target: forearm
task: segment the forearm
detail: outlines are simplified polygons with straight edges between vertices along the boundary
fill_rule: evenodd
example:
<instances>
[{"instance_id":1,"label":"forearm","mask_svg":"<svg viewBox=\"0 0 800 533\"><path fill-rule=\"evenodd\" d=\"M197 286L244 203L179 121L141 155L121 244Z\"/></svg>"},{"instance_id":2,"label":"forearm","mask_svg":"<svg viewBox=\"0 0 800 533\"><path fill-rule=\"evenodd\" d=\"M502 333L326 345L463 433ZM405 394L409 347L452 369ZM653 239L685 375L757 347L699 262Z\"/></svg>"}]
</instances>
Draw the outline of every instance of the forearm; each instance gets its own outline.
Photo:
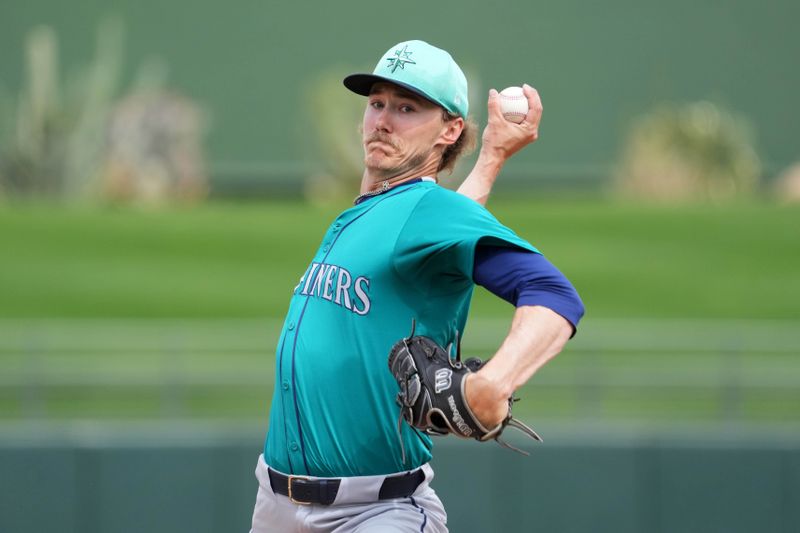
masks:
<instances>
[{"instance_id":1,"label":"forearm","mask_svg":"<svg viewBox=\"0 0 800 533\"><path fill-rule=\"evenodd\" d=\"M496 179L505 161L503 157L493 153L486 149L482 149L477 160L475 165L470 173L458 189L457 192L466 196L485 206Z\"/></svg>"},{"instance_id":2,"label":"forearm","mask_svg":"<svg viewBox=\"0 0 800 533\"><path fill-rule=\"evenodd\" d=\"M483 205L485 205L497 177L506 160L522 148L537 140L542 111L542 105L537 91L526 84L523 89L528 100L529 111L524 121L518 124L506 120L503 116L497 91L493 89L489 92L488 107L488 121L482 136L481 150L475 166L457 191Z\"/></svg>"},{"instance_id":3,"label":"forearm","mask_svg":"<svg viewBox=\"0 0 800 533\"><path fill-rule=\"evenodd\" d=\"M568 321L550 309L539 306L523 306L516 309L510 332L494 356L486 363L482 369L468 378L465 391L469 405L476 416L489 427L498 423L505 417L508 407L507 400L521 386L542 366L560 352L571 335L572 327Z\"/></svg>"},{"instance_id":4,"label":"forearm","mask_svg":"<svg viewBox=\"0 0 800 533\"><path fill-rule=\"evenodd\" d=\"M501 395L506 398L531 378L534 373L562 350L572 333L572 327L568 321L550 309L539 306L523 306L516 309L509 334L499 349L482 370L488 378L503 388Z\"/></svg>"}]
</instances>

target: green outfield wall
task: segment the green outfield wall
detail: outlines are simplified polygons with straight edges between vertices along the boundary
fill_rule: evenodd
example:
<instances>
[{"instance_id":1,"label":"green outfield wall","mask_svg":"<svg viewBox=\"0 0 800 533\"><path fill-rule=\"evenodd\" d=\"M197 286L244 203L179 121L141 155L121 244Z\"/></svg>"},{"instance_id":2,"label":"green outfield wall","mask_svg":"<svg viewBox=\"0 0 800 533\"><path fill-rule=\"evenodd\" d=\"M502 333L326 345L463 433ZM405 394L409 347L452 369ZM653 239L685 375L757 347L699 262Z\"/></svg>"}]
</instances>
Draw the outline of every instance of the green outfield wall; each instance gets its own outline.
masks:
<instances>
[{"instance_id":1,"label":"green outfield wall","mask_svg":"<svg viewBox=\"0 0 800 533\"><path fill-rule=\"evenodd\" d=\"M482 120L486 90L528 81L541 90L545 109L540 142L507 166L508 181L523 177L592 179L607 176L616 158L622 136L632 118L662 101L679 102L711 99L751 119L768 175L800 158L800 109L795 103L800 90L800 42L797 38L800 2L777 0L768 4L751 0L730 0L723 2L609 0L603 3L506 1L428 2L413 0L395 4L357 1L339 2L168 1L138 0L63 2L52 0L6 0L0 7L0 86L13 95L22 87L24 35L36 24L51 24L59 34L63 75L92 58L96 26L105 14L119 14L126 26L125 80L148 58L159 57L168 63L172 85L205 105L210 117L208 152L215 180L295 180L320 167L312 140L314 119L309 111L309 92L324 73L336 76L373 67L378 55L397 41L420 37L451 50L471 79L475 117Z\"/></svg>"},{"instance_id":2,"label":"green outfield wall","mask_svg":"<svg viewBox=\"0 0 800 533\"><path fill-rule=\"evenodd\" d=\"M680 533L796 532L800 517L800 436L761 433L753 436L724 430L715 433L698 431L707 437L636 435L600 427L577 434L548 430L545 443L532 448L528 458L493 445L453 440L437 442L434 486L448 509L451 532L546 532ZM63 533L184 532L201 533L247 531L257 488L253 472L261 444L261 433L197 429L181 433L177 424L159 430L128 427L122 432L109 432L90 426L75 426L68 432L14 432L5 427L0 435L0 532L13 533L56 531Z\"/></svg>"}]
</instances>

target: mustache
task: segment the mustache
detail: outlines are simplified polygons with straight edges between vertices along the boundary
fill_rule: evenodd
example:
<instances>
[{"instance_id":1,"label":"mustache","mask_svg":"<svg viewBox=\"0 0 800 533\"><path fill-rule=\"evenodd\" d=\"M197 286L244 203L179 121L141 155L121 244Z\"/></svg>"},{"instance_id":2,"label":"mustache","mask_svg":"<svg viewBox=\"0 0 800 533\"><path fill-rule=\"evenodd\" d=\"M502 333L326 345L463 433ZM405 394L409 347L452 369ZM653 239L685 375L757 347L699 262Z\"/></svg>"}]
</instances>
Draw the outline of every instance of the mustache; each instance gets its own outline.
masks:
<instances>
[{"instance_id":1,"label":"mustache","mask_svg":"<svg viewBox=\"0 0 800 533\"><path fill-rule=\"evenodd\" d=\"M365 144L373 142L381 142L387 144L393 148L397 149L399 148L396 143L391 140L391 138L386 135L379 132L374 132L368 136L365 140Z\"/></svg>"}]
</instances>

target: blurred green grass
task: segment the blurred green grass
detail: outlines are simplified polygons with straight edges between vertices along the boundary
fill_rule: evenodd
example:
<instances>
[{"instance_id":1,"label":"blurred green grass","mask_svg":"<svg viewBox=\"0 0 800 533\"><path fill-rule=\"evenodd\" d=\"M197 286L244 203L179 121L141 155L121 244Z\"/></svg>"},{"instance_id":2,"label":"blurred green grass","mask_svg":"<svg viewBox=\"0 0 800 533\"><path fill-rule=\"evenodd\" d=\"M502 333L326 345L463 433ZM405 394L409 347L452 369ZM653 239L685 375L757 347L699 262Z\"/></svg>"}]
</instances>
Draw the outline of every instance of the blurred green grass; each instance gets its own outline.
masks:
<instances>
[{"instance_id":1,"label":"blurred green grass","mask_svg":"<svg viewBox=\"0 0 800 533\"><path fill-rule=\"evenodd\" d=\"M157 211L103 208L67 208L50 205L6 205L0 209L0 317L280 317L284 313L291 291L306 267L326 227L339 208L320 209L297 202L272 202L239 204L212 203L198 207ZM664 207L585 200L517 199L497 197L488 205L498 218L542 250L573 281L585 301L589 317L637 317L800 318L800 209L755 202L739 205ZM507 316L510 306L478 289L473 308L474 316Z\"/></svg>"}]
</instances>

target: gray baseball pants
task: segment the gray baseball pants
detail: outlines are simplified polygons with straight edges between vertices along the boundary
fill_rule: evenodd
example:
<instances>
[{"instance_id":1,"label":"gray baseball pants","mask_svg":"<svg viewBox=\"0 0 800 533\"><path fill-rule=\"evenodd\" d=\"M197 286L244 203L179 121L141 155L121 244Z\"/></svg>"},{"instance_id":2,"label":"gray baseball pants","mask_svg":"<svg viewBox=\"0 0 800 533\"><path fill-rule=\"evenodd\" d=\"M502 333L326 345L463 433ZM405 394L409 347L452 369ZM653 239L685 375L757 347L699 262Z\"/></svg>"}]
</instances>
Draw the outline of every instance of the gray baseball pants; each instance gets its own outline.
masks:
<instances>
[{"instance_id":1,"label":"gray baseball pants","mask_svg":"<svg viewBox=\"0 0 800 533\"><path fill-rule=\"evenodd\" d=\"M253 516L251 533L409 533L413 532L434 533L447 533L446 514L441 502L429 484L433 476L433 470L427 464L422 467L426 478L410 497L385 500L379 500L377 496L384 476L371 476L343 478L333 505L302 505L294 503L287 497L273 492L268 475L268 467L261 455L255 470L259 485Z\"/></svg>"}]
</instances>

